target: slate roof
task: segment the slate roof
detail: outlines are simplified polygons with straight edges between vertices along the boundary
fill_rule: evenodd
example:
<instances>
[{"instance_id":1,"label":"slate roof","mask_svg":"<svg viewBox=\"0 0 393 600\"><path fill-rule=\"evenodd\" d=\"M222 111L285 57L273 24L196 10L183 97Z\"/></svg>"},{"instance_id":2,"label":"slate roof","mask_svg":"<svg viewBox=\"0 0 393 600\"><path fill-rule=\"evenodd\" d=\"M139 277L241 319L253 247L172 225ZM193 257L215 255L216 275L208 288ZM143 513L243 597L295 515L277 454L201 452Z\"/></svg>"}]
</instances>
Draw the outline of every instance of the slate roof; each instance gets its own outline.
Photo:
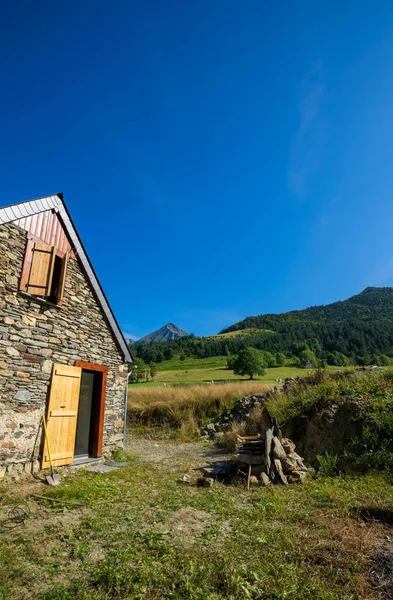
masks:
<instances>
[{"instance_id":1,"label":"slate roof","mask_svg":"<svg viewBox=\"0 0 393 600\"><path fill-rule=\"evenodd\" d=\"M79 260L94 290L97 300L101 306L105 314L116 341L124 356L125 361L132 362L132 358L128 346L114 315L95 272L89 259L69 213L63 199L63 194L59 194L28 201L0 208L0 225L14 221L21 218L33 215L49 210L55 210L59 217L69 238L76 256Z\"/></svg>"}]
</instances>

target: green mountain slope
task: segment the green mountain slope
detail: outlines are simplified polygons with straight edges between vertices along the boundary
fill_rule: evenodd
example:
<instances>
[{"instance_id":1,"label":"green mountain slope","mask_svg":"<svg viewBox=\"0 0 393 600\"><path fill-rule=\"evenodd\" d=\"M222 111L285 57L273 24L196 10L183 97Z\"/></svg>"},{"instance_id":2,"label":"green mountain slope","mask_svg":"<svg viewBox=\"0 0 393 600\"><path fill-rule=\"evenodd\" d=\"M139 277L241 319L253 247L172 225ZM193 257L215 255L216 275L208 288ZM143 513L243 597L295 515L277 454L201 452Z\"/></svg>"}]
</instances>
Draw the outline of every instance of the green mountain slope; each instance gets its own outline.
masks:
<instances>
[{"instance_id":1,"label":"green mountain slope","mask_svg":"<svg viewBox=\"0 0 393 600\"><path fill-rule=\"evenodd\" d=\"M305 309L279 314L269 314L249 317L221 331L221 334L250 328L261 329L271 329L278 331L287 324L295 322L300 323L345 323L349 320L361 321L372 323L383 321L393 324L393 288L389 287L380 288L374 287L368 287L362 292L344 301L339 301L328 305L316 306Z\"/></svg>"},{"instance_id":2,"label":"green mountain slope","mask_svg":"<svg viewBox=\"0 0 393 600\"><path fill-rule=\"evenodd\" d=\"M268 314L249 317L223 330L216 336L199 338L192 335L161 343L142 343L137 345L137 355L148 361L158 362L179 354L200 358L236 354L245 347L253 347L273 353L281 352L288 356L300 356L303 350L308 349L314 351L318 358L329 360L330 354L340 352L360 364L369 364L375 360L375 355L387 355L393 358L393 288L383 288L369 287L361 293L346 300L323 306L316 306L301 310L278 314Z\"/></svg>"}]
</instances>

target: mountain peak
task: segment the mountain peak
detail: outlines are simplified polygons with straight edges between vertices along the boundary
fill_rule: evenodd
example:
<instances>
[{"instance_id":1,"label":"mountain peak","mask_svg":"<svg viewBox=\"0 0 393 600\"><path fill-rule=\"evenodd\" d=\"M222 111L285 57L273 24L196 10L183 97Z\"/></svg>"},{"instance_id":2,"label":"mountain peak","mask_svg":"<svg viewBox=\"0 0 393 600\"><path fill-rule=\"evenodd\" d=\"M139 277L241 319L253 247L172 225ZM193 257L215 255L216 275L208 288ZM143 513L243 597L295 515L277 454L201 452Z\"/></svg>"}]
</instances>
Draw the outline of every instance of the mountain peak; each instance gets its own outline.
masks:
<instances>
[{"instance_id":1,"label":"mountain peak","mask_svg":"<svg viewBox=\"0 0 393 600\"><path fill-rule=\"evenodd\" d=\"M171 322L170 322L165 325L159 329L145 336L138 341L138 343L143 342L158 342L170 340L180 338L189 334Z\"/></svg>"}]
</instances>

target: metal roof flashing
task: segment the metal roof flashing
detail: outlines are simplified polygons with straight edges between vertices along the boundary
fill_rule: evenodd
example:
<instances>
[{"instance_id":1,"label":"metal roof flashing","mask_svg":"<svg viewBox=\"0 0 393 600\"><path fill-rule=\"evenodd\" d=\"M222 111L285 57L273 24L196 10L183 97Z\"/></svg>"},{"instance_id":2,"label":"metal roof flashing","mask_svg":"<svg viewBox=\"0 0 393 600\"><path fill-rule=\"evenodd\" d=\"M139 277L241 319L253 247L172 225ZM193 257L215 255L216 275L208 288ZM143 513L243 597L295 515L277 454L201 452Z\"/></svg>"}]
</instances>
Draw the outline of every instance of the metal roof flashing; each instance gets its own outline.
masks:
<instances>
[{"instance_id":1,"label":"metal roof flashing","mask_svg":"<svg viewBox=\"0 0 393 600\"><path fill-rule=\"evenodd\" d=\"M123 354L125 362L133 362L128 346L115 317L92 265L89 259L66 206L63 199L63 194L60 193L55 195L24 202L0 208L0 225L25 217L49 210L55 210L58 214L70 239L76 256L78 257L83 268L93 288L97 300L101 306L118 346Z\"/></svg>"}]
</instances>

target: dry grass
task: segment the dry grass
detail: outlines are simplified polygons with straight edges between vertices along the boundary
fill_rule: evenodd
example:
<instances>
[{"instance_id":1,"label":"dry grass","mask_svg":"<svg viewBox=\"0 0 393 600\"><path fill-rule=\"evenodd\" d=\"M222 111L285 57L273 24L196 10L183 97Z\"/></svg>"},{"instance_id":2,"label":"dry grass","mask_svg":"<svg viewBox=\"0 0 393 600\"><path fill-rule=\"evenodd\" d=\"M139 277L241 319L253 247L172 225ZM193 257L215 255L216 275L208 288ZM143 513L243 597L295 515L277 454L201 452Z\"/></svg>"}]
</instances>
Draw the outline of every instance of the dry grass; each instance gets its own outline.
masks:
<instances>
[{"instance_id":1,"label":"dry grass","mask_svg":"<svg viewBox=\"0 0 393 600\"><path fill-rule=\"evenodd\" d=\"M178 430L183 438L188 437L191 432L195 432L208 419L214 418L222 411L232 405L235 399L243 396L268 390L272 386L255 382L236 382L224 384L196 385L169 387L131 388L128 403L129 416L132 424L142 428L160 426L161 430L165 426Z\"/></svg>"}]
</instances>

